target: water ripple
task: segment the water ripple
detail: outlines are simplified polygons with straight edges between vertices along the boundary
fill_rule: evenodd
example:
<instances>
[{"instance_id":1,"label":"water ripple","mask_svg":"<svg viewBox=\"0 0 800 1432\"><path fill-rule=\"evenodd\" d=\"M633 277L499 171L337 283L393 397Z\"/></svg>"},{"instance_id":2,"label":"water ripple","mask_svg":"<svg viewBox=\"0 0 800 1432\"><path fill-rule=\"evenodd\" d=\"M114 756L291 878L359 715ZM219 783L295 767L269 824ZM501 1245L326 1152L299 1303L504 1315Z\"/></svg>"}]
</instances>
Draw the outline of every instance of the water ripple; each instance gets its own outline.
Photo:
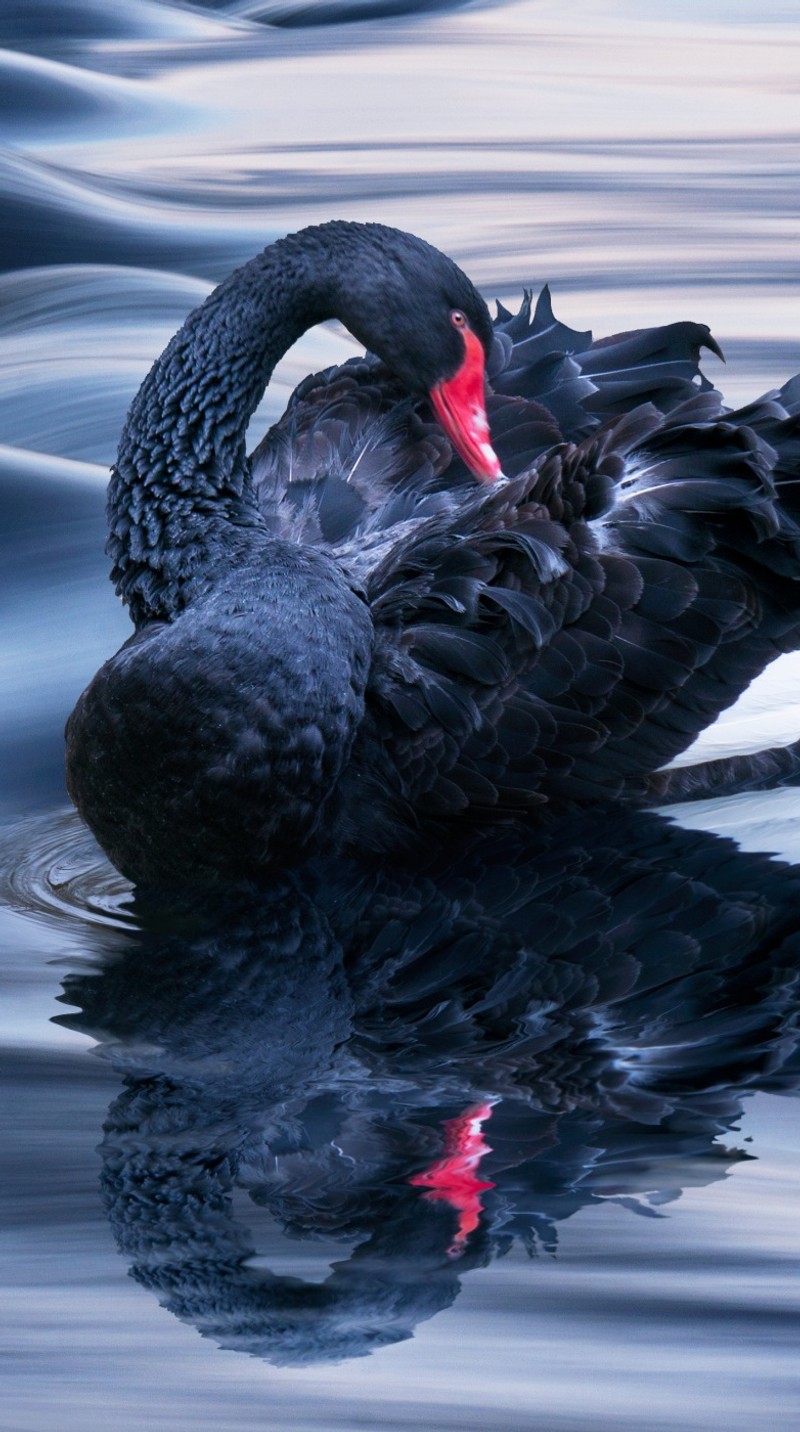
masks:
<instances>
[{"instance_id":1,"label":"water ripple","mask_svg":"<svg viewBox=\"0 0 800 1432\"><path fill-rule=\"evenodd\" d=\"M135 923L128 909L132 887L111 866L75 813L70 809L60 809L45 816L19 820L5 826L0 834L0 901L18 912L27 914L60 932L66 927L130 928Z\"/></svg>"}]
</instances>

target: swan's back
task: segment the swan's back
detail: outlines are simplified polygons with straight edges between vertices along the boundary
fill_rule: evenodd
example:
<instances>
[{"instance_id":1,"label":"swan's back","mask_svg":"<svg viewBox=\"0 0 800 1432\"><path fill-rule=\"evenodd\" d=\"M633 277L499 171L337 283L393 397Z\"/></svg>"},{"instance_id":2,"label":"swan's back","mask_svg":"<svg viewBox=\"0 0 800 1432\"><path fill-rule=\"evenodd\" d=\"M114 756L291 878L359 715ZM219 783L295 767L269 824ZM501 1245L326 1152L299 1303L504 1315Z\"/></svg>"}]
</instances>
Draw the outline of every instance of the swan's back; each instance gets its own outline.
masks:
<instances>
[{"instance_id":1,"label":"swan's back","mask_svg":"<svg viewBox=\"0 0 800 1432\"><path fill-rule=\"evenodd\" d=\"M731 414L698 367L701 347L720 352L703 325L680 323L594 341L556 322L545 290L532 314L528 296L517 314L498 313L488 406L494 445L510 481L478 489L423 406L407 398L375 360L360 359L307 380L253 457L259 501L277 532L332 552L367 597L378 635L366 718L355 754L360 783L344 822L353 843L388 846L417 822L467 813L481 819L542 804L649 798L667 787L654 773L684 749L774 657L798 644L796 490L800 465L798 382Z\"/></svg>"}]
</instances>

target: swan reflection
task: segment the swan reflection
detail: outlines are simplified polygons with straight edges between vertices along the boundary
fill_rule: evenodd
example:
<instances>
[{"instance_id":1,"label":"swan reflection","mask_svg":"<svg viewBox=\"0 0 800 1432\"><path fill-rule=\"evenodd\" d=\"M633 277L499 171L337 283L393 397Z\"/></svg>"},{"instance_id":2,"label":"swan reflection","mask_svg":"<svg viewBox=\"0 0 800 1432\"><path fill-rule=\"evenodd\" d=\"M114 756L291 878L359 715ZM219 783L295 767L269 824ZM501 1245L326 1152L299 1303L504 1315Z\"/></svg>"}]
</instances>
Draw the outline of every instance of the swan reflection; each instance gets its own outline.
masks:
<instances>
[{"instance_id":1,"label":"swan reflection","mask_svg":"<svg viewBox=\"0 0 800 1432\"><path fill-rule=\"evenodd\" d=\"M583 1208L609 1199L652 1219L685 1188L720 1180L747 1154L718 1140L736 1126L749 1091L792 1089L797 1081L798 870L708 834L683 830L650 813L605 813L602 821L574 817L533 832L507 829L429 862L384 869L316 862L259 891L245 885L203 901L196 894L135 902L139 928L113 931L113 947L97 968L67 977L64 1001L81 1009L59 1021L92 1033L124 1079L104 1126L102 1185L113 1232L136 1280L155 1292L165 1307L219 1344L284 1364L336 1362L401 1340L456 1299L463 1275L520 1242L531 1252L556 1250L559 1224ZM293 1238L335 1240L342 1252L321 1282L276 1273L263 1263L241 1209L242 1190Z\"/></svg>"}]
</instances>

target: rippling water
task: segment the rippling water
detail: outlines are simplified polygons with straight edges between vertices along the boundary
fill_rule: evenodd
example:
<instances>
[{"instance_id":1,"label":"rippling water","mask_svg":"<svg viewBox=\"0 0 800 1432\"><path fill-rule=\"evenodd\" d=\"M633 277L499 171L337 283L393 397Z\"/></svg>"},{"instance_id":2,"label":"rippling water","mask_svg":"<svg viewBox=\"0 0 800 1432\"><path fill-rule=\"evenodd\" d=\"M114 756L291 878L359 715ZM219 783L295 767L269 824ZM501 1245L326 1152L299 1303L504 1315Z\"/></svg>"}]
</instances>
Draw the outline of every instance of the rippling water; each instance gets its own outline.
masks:
<instances>
[{"instance_id":1,"label":"rippling water","mask_svg":"<svg viewBox=\"0 0 800 1432\"><path fill-rule=\"evenodd\" d=\"M194 5L10 0L0 56L0 466L3 609L0 781L6 1102L4 1331L13 1355L3 1406L12 1432L118 1428L467 1428L580 1432L797 1426L797 998L797 795L791 790L683 809L680 828L637 816L597 834L570 824L522 848L495 843L438 869L368 877L337 869L200 912L141 909L65 807L62 722L86 679L128 633L105 576L103 488L125 409L156 352L211 285L275 235L329 217L374 218L417 231L453 255L491 296L512 300L523 286L550 281L560 317L597 333L690 316L710 324L729 361L710 375L738 402L799 371L797 205L800 142L796 5L745 0L480 3L274 0ZM798 664L784 663L717 739L735 744L797 736ZM261 433L300 376L353 351L349 336L329 326L305 337L285 360L252 427Z\"/></svg>"}]
</instances>

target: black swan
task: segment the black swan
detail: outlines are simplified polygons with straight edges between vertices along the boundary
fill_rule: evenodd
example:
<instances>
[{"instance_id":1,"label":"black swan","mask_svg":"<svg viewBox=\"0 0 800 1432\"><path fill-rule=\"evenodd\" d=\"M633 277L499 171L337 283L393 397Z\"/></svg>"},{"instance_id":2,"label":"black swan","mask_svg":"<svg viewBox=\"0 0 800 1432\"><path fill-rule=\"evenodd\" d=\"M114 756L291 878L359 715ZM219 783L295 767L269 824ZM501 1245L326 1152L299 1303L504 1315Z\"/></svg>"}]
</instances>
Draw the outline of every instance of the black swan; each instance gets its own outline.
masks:
<instances>
[{"instance_id":1,"label":"black swan","mask_svg":"<svg viewBox=\"0 0 800 1432\"><path fill-rule=\"evenodd\" d=\"M322 847L387 853L413 841L415 832L516 815L542 803L653 799L668 794L674 776L659 772L777 655L800 641L800 379L733 414L696 367L701 346L719 351L705 326L684 322L594 342L553 319L546 289L532 317L529 295L515 317L500 307L494 326L482 298L454 263L418 238L379 225L333 222L279 240L225 281L188 319L150 372L131 407L109 488L109 555L137 631L82 694L67 726L68 785L73 800L115 865L143 884L251 877ZM335 315L371 352L303 383L282 418L248 461L245 430L277 360L303 331Z\"/></svg>"}]
</instances>

